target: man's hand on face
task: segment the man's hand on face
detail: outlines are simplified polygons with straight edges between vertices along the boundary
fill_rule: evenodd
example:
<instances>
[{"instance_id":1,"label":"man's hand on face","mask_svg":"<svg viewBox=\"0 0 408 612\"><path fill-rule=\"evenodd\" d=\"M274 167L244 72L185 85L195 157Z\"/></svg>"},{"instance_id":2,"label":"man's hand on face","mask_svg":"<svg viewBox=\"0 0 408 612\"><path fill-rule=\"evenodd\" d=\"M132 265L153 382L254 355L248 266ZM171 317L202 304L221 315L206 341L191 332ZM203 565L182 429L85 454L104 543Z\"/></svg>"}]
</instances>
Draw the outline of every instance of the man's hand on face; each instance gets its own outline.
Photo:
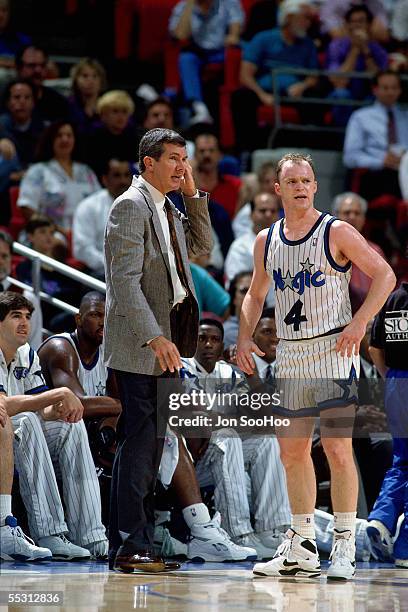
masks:
<instances>
[{"instance_id":1,"label":"man's hand on face","mask_svg":"<svg viewBox=\"0 0 408 612\"><path fill-rule=\"evenodd\" d=\"M187 197L192 197L196 194L197 190L194 179L192 167L189 161L187 161L184 176L181 182L181 189L183 194Z\"/></svg>"}]
</instances>

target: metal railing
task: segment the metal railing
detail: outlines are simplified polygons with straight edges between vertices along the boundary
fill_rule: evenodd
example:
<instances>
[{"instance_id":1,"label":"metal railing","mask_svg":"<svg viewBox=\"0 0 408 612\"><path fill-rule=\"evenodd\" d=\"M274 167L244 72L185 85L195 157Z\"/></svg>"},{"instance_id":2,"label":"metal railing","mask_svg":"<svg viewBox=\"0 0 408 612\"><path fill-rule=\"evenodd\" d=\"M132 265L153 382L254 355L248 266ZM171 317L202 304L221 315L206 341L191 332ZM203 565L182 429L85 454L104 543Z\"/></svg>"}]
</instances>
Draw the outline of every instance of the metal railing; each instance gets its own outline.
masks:
<instances>
[{"instance_id":1,"label":"metal railing","mask_svg":"<svg viewBox=\"0 0 408 612\"><path fill-rule=\"evenodd\" d=\"M29 289L34 291L41 301L44 301L62 310L71 314L76 314L79 309L69 304L54 297L41 290L41 271L42 265L46 267L97 291L106 293L106 284L95 278L34 250L18 242L13 242L13 252L19 255L26 257L32 261L32 286L23 283L14 278L9 277L10 282L24 289Z\"/></svg>"},{"instance_id":2,"label":"metal railing","mask_svg":"<svg viewBox=\"0 0 408 612\"><path fill-rule=\"evenodd\" d=\"M278 79L280 75L297 75L305 77L322 77L344 79L349 79L356 78L363 80L372 81L374 75L370 72L342 72L330 70L312 69L283 67L281 68L276 68L272 70L272 85L273 89L272 94L274 98L274 126L268 138L268 147L273 148L275 138L279 130L284 129L303 131L314 131L317 129L322 132L335 133L343 133L346 128L335 126L308 124L295 124L282 121L282 111L281 106L286 104L291 105L308 105L312 104L321 106L334 107L340 106L359 107L367 106L373 103L372 100L362 100L348 98L314 97L305 97L301 96L296 98L279 94L279 88ZM408 75L400 74L401 82L408 82Z\"/></svg>"}]
</instances>

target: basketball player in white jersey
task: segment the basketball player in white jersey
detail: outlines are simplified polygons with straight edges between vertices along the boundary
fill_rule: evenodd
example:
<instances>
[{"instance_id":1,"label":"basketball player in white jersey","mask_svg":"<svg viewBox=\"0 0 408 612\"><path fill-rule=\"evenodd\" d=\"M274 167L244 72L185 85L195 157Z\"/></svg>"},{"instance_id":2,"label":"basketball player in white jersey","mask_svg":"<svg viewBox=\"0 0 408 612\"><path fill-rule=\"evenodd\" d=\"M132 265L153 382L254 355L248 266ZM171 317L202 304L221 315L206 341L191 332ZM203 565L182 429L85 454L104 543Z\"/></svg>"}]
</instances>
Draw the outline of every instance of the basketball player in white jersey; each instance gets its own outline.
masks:
<instances>
[{"instance_id":1,"label":"basketball player in white jersey","mask_svg":"<svg viewBox=\"0 0 408 612\"><path fill-rule=\"evenodd\" d=\"M50 550L54 559L70 560L75 559L88 559L91 555L98 556L99 542L107 543L104 527L101 522L99 489L82 418L82 405L72 392L65 387L49 392L42 374L37 355L27 342L31 327L30 322L33 306L23 295L3 291L0 295L0 393L6 394L6 405L14 430L14 452L15 464L18 471L21 495L26 507L31 536L39 545ZM56 479L57 473L62 477L66 521Z\"/></svg>"},{"instance_id":2,"label":"basketball player in white jersey","mask_svg":"<svg viewBox=\"0 0 408 612\"><path fill-rule=\"evenodd\" d=\"M358 374L358 355L360 342L365 333L367 323L383 305L395 284L395 275L390 267L353 227L315 209L313 204L317 186L312 158L295 153L284 156L278 163L275 190L282 200L285 218L258 234L254 249L254 271L251 286L243 302L236 360L240 368L251 375L255 367L252 354L263 355L251 337L261 314L265 297L273 281L276 294L276 320L279 343L277 348L276 377L282 379L292 379L286 389L291 406L285 402L285 407L304 415L313 414L312 409L338 405L348 415L353 414L351 384ZM320 563L315 541L314 510L316 495L316 481L310 453L314 419L291 419L298 433L301 421L302 434L297 437L279 437L281 458L285 468L292 515L291 527L274 560L254 567L254 574L273 576L299 576L316 577L320 575ZM351 437L335 437L322 427L322 443L331 469L331 493L334 512L334 538L328 577L334 579L349 579L355 574L355 529L358 483L353 457ZM348 296L351 262L356 262L360 269L372 279L372 285L363 304L353 317ZM324 396L321 383L313 385L313 379L328 379L329 396ZM341 379L341 385L332 383L333 379ZM294 390L293 379L300 379Z\"/></svg>"}]
</instances>

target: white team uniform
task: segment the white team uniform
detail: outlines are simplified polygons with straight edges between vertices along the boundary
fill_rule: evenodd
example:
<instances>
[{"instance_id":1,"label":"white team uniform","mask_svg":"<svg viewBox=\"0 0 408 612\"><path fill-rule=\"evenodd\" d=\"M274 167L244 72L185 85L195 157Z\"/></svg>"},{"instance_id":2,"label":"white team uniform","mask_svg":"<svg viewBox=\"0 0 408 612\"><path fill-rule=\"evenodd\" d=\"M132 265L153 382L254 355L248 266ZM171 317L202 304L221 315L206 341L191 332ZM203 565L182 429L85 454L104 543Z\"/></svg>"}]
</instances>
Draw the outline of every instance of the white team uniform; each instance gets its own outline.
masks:
<instances>
[{"instance_id":1,"label":"white team uniform","mask_svg":"<svg viewBox=\"0 0 408 612\"><path fill-rule=\"evenodd\" d=\"M281 461L278 442L275 437L267 437L253 436L242 439L232 429L222 429L211 434L209 445L204 455L196 464L196 474L200 486L215 485L214 500L216 509L221 513L223 527L233 538L253 532L250 518L252 509L255 521L255 531L259 533L271 530L290 523L290 513L285 474ZM188 386L203 390L207 393L221 392L234 393L246 392L248 388L245 378L224 361L218 361L210 374L193 358L182 358L183 367L181 374ZM219 407L219 412L225 412L224 407Z\"/></svg>"},{"instance_id":2,"label":"white team uniform","mask_svg":"<svg viewBox=\"0 0 408 612\"><path fill-rule=\"evenodd\" d=\"M78 365L77 376L80 383L86 394L90 396L102 396L106 394L106 387L108 375L108 370L103 361L103 350L102 345L96 354L93 363L89 364L83 363L80 357L76 343L75 336L69 333L62 333L52 336L43 342L43 346L53 338L64 338L69 342L77 354L78 360ZM159 469L159 477L163 485L169 485L177 466L179 454L178 451L178 442L177 438L171 430L167 427L165 441L164 439L163 454Z\"/></svg>"},{"instance_id":3,"label":"white team uniform","mask_svg":"<svg viewBox=\"0 0 408 612\"><path fill-rule=\"evenodd\" d=\"M276 357L276 378L281 379L299 379L298 383L283 384L283 409L302 411L297 414L309 414L314 412L317 405L320 409L351 404L356 398L355 382L359 372L359 356L343 357L335 351L336 342L343 328L350 323L352 316L348 287L351 275L351 261L343 267L337 264L330 253L329 244L330 229L335 218L326 213L322 213L312 228L302 239L291 241L286 238L283 231L284 218L271 226L266 243L264 261L265 269L273 282L276 296L275 316L279 341Z\"/></svg>"},{"instance_id":4,"label":"white team uniform","mask_svg":"<svg viewBox=\"0 0 408 612\"><path fill-rule=\"evenodd\" d=\"M89 447L87 434L83 421L71 424L60 421L46 421L37 413L25 412L11 417L15 436L14 447L15 463L19 474L20 490L27 512L31 536L35 540L47 536L65 533L71 541L80 546L105 540L106 536L104 527L101 520L101 505L99 485L91 453ZM47 389L36 352L27 343L18 349L8 369L2 352L0 350L0 391L9 396L41 393ZM57 483L57 477L62 478L66 521Z\"/></svg>"}]
</instances>

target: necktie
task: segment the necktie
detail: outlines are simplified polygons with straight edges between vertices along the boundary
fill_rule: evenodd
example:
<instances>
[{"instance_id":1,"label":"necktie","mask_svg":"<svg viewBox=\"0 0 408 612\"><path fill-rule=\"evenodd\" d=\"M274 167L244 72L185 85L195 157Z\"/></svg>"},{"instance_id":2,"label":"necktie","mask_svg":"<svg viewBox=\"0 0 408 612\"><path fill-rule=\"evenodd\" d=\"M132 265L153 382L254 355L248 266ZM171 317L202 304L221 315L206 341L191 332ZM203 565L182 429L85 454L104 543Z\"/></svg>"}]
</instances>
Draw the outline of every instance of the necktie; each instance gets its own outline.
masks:
<instances>
[{"instance_id":1,"label":"necktie","mask_svg":"<svg viewBox=\"0 0 408 612\"><path fill-rule=\"evenodd\" d=\"M271 384L274 379L273 370L271 365L269 364L266 369L265 380L267 383Z\"/></svg>"},{"instance_id":2,"label":"necktie","mask_svg":"<svg viewBox=\"0 0 408 612\"><path fill-rule=\"evenodd\" d=\"M189 287L185 270L183 263L182 257L177 238L174 222L173 214L171 208L170 202L166 199L164 204L169 227L170 238L173 249L175 260L176 265L177 273L182 284L189 294Z\"/></svg>"},{"instance_id":3,"label":"necktie","mask_svg":"<svg viewBox=\"0 0 408 612\"><path fill-rule=\"evenodd\" d=\"M394 112L390 108L387 112L388 116L388 144L391 145L396 144L397 142L396 126Z\"/></svg>"}]
</instances>

